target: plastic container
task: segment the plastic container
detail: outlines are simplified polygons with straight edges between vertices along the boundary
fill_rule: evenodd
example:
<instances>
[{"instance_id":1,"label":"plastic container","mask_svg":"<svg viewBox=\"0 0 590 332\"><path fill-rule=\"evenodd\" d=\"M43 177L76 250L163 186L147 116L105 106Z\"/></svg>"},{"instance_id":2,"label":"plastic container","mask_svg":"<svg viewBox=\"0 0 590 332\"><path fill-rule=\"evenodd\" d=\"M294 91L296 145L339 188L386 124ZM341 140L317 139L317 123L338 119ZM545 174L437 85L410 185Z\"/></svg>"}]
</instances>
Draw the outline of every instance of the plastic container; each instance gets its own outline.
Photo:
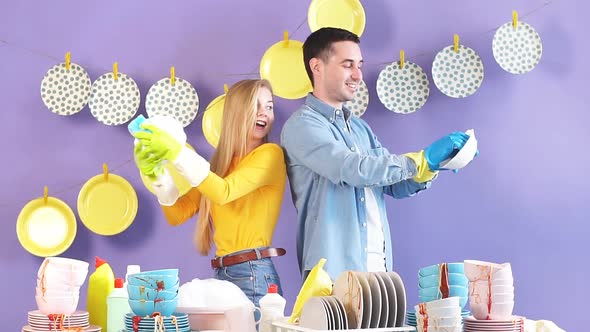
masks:
<instances>
[{"instance_id":1,"label":"plastic container","mask_svg":"<svg viewBox=\"0 0 590 332\"><path fill-rule=\"evenodd\" d=\"M102 331L107 331L107 298L113 289L114 287L114 275L112 269L107 262L97 256L95 265L96 270L89 276L87 303L87 310L89 313L89 320L91 325L96 325L101 327Z\"/></svg>"},{"instance_id":2,"label":"plastic container","mask_svg":"<svg viewBox=\"0 0 590 332\"><path fill-rule=\"evenodd\" d=\"M127 267L124 285L125 290L127 290L128 280L128 276L132 274L138 273L142 272L141 271L140 265L128 265Z\"/></svg>"},{"instance_id":3,"label":"plastic container","mask_svg":"<svg viewBox=\"0 0 590 332\"><path fill-rule=\"evenodd\" d=\"M266 295L262 297L259 301L261 314L259 330L261 332L272 332L272 323L273 321L284 317L284 309L286 304L286 300L278 293L278 286L274 284L271 284Z\"/></svg>"},{"instance_id":4,"label":"plastic container","mask_svg":"<svg viewBox=\"0 0 590 332\"><path fill-rule=\"evenodd\" d=\"M124 320L126 314L132 312L129 304L127 291L124 287L124 278L116 278L114 284L114 289L112 290L107 298L107 328L106 332L118 332L126 329Z\"/></svg>"}]
</instances>

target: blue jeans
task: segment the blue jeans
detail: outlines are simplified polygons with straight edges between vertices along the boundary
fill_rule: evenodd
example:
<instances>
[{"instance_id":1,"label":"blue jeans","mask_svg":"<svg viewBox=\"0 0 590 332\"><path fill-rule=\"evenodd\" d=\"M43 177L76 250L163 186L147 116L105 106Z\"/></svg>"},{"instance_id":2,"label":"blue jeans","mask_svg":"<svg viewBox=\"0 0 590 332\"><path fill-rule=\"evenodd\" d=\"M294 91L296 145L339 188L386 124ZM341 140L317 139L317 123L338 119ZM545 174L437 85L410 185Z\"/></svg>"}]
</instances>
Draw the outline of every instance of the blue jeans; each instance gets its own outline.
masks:
<instances>
[{"instance_id":1,"label":"blue jeans","mask_svg":"<svg viewBox=\"0 0 590 332\"><path fill-rule=\"evenodd\" d=\"M278 287L278 291L282 296L282 290L279 278L271 258L261 258L263 259L253 260L225 267L215 269L215 275L216 279L229 281L238 286L254 304L257 307L259 307L259 301L263 296L267 294L268 288L270 284L276 284ZM259 311L255 311L256 322L259 318Z\"/></svg>"}]
</instances>

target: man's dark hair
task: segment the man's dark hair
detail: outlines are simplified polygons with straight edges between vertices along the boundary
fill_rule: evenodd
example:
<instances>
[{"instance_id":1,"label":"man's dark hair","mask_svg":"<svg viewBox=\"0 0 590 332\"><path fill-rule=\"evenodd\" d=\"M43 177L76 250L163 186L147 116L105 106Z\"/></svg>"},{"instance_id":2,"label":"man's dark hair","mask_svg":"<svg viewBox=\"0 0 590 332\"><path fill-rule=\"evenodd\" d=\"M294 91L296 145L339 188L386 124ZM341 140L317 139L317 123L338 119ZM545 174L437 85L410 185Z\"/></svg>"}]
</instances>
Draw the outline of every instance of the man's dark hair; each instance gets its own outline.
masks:
<instances>
[{"instance_id":1,"label":"man's dark hair","mask_svg":"<svg viewBox=\"0 0 590 332\"><path fill-rule=\"evenodd\" d=\"M325 27L314 32L308 36L303 45L303 57L305 68L312 85L314 84L312 71L309 62L311 58L320 58L324 61L328 60L333 43L343 41L351 41L359 44L360 40L357 35L344 29L329 27Z\"/></svg>"}]
</instances>

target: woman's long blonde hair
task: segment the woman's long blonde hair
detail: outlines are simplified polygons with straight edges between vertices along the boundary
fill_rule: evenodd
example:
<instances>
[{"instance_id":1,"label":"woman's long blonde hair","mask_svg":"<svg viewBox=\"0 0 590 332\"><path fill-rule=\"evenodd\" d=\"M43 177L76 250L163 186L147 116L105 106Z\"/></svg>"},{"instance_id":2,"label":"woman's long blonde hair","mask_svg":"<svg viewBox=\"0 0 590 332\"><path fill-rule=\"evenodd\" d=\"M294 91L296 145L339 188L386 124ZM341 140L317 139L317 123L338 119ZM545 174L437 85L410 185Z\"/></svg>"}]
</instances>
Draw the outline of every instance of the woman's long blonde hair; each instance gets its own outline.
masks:
<instances>
[{"instance_id":1,"label":"woman's long blonde hair","mask_svg":"<svg viewBox=\"0 0 590 332\"><path fill-rule=\"evenodd\" d=\"M219 142L210 162L210 170L221 177L226 176L234 158L241 159L248 153L248 139L252 134L255 125L258 109L258 93L261 88L268 88L272 95L271 84L266 80L242 80L233 85L226 94ZM202 195L200 202L199 214L194 239L195 245L199 253L203 255L208 255L213 241L213 227L211 217L211 200ZM267 142L267 136L263 140Z\"/></svg>"}]
</instances>

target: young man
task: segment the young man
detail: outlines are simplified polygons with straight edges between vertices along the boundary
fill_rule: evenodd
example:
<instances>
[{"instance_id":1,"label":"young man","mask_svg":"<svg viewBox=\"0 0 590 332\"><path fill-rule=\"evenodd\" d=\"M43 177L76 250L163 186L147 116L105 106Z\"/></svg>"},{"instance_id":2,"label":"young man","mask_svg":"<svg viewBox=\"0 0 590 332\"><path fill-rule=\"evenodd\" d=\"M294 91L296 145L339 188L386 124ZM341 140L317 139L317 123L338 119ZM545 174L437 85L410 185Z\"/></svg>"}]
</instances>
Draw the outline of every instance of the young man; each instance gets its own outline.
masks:
<instances>
[{"instance_id":1,"label":"young man","mask_svg":"<svg viewBox=\"0 0 590 332\"><path fill-rule=\"evenodd\" d=\"M438 169L440 163L462 148L468 138L467 134L456 132L441 138L423 151L401 155L390 154L380 143L366 122L352 116L350 111L342 106L344 102L352 100L362 76L361 68L363 63L358 36L345 30L334 28L323 28L309 35L303 46L305 67L313 86L313 92L307 96L305 103L286 121L281 134L281 143L284 149L293 200L298 213L297 246L298 261L304 280L311 268L323 257L328 259L325 268L334 281L344 270L369 271L392 271L392 248L384 198L384 194L399 198L408 197L428 188Z\"/></svg>"}]
</instances>

